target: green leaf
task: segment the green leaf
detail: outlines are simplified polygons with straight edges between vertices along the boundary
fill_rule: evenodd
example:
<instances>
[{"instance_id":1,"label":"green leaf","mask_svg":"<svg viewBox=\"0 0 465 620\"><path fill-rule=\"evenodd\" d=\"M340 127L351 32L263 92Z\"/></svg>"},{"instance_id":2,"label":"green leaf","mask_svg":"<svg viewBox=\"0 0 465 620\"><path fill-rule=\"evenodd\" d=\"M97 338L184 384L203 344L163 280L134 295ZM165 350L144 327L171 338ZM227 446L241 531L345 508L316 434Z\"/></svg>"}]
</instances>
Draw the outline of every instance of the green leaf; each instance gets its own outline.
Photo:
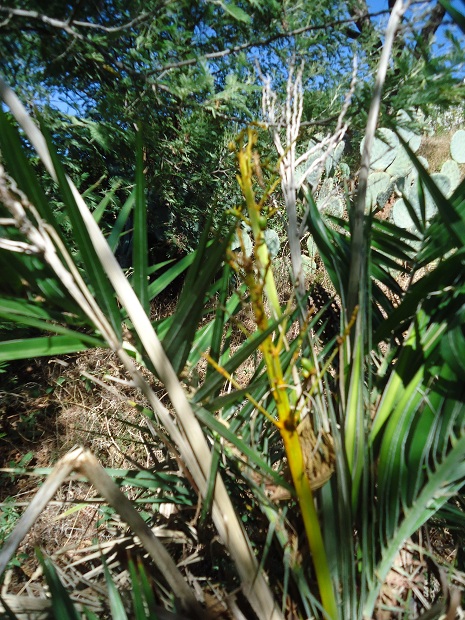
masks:
<instances>
[{"instance_id":1,"label":"green leaf","mask_svg":"<svg viewBox=\"0 0 465 620\"><path fill-rule=\"evenodd\" d=\"M157 620L156 607L156 603L152 587L149 581L143 562L139 559L138 565L142 591L147 605L151 620ZM144 620L142 617L140 620Z\"/></svg>"},{"instance_id":2,"label":"green leaf","mask_svg":"<svg viewBox=\"0 0 465 620\"><path fill-rule=\"evenodd\" d=\"M218 442L215 442L213 449L207 488L204 498L200 518L200 524L204 524L211 510L216 480L219 466L221 451Z\"/></svg>"},{"instance_id":3,"label":"green leaf","mask_svg":"<svg viewBox=\"0 0 465 620\"><path fill-rule=\"evenodd\" d=\"M220 2L221 7L235 19L242 22L247 23L251 23L251 18L245 11L235 4L231 2Z\"/></svg>"},{"instance_id":4,"label":"green leaf","mask_svg":"<svg viewBox=\"0 0 465 620\"><path fill-rule=\"evenodd\" d=\"M65 205L66 210L72 225L74 237L85 267L87 276L93 287L95 296L111 323L116 334L121 338L121 318L114 291L98 258L86 226L67 180L66 175L60 160L52 145L47 128L41 122L41 128L47 143L49 152L52 160L58 183Z\"/></svg>"},{"instance_id":5,"label":"green leaf","mask_svg":"<svg viewBox=\"0 0 465 620\"><path fill-rule=\"evenodd\" d=\"M56 321L71 317L58 313L52 313L41 307L22 300L13 300L0 298L0 316L9 321L37 328L43 331L53 332L52 333L79 339L90 347L99 347L104 346L104 341L96 337L75 331L58 324Z\"/></svg>"},{"instance_id":6,"label":"green leaf","mask_svg":"<svg viewBox=\"0 0 465 620\"><path fill-rule=\"evenodd\" d=\"M137 156L134 217L133 246L133 267L134 271L132 282L134 290L140 301L143 308L148 316L150 312L148 281L148 254L147 231L147 211L145 195L144 161L143 156L143 148L140 130L137 134Z\"/></svg>"},{"instance_id":7,"label":"green leaf","mask_svg":"<svg viewBox=\"0 0 465 620\"><path fill-rule=\"evenodd\" d=\"M415 532L448 501L450 497L457 493L464 483L465 477L465 437L463 433L459 438L455 438L452 446L446 457L440 462L436 463L433 469L429 471L426 483L410 507L404 507L404 513L399 525L395 530L392 536L382 550L382 557L376 568L377 586L369 590L364 610L364 616L371 617L380 588L393 564L396 555L406 540Z\"/></svg>"},{"instance_id":8,"label":"green leaf","mask_svg":"<svg viewBox=\"0 0 465 620\"><path fill-rule=\"evenodd\" d=\"M399 138L418 172L419 177L425 187L431 195L433 201L437 207L441 219L455 240L458 247L463 247L465 244L465 215L455 208L451 200L446 199L420 161L413 152L407 143L403 139L399 133Z\"/></svg>"},{"instance_id":9,"label":"green leaf","mask_svg":"<svg viewBox=\"0 0 465 620\"><path fill-rule=\"evenodd\" d=\"M446 10L452 18L454 22L458 25L465 35L465 15L454 8L449 0L439 0L440 3Z\"/></svg>"},{"instance_id":10,"label":"green leaf","mask_svg":"<svg viewBox=\"0 0 465 620\"><path fill-rule=\"evenodd\" d=\"M305 197L308 207L308 216L306 222L309 230L312 235L329 276L336 290L344 300L345 287L348 280L349 251L349 247L346 240L342 235L337 233L325 222L320 213L311 192L305 189Z\"/></svg>"},{"instance_id":11,"label":"green leaf","mask_svg":"<svg viewBox=\"0 0 465 620\"><path fill-rule=\"evenodd\" d=\"M373 341L378 342L388 339L394 334L398 334L405 330L415 315L420 304L429 298L428 296L434 294L438 303L439 301L439 291L447 291L447 287L452 286L457 287L457 279L462 277L465 257L465 250L462 249L448 257L433 270L411 286L400 304L387 318L379 327L373 336ZM439 310L439 303L435 304Z\"/></svg>"},{"instance_id":12,"label":"green leaf","mask_svg":"<svg viewBox=\"0 0 465 620\"><path fill-rule=\"evenodd\" d=\"M80 620L80 616L75 607L68 593L61 582L54 566L48 558L43 556L40 550L36 548L36 554L44 572L45 578L50 591L53 613L56 619L66 618L68 620Z\"/></svg>"},{"instance_id":13,"label":"green leaf","mask_svg":"<svg viewBox=\"0 0 465 620\"><path fill-rule=\"evenodd\" d=\"M0 362L11 361L21 359L27 359L36 357L51 356L55 356L88 350L89 346L78 334L74 336L47 336L32 338L26 338L0 342ZM102 341L100 346L105 347L106 343Z\"/></svg>"},{"instance_id":14,"label":"green leaf","mask_svg":"<svg viewBox=\"0 0 465 620\"><path fill-rule=\"evenodd\" d=\"M395 232L387 234L387 233L377 228L374 219L372 230L372 247L377 249L384 254L387 259L396 259L399 261L405 262L410 261L414 252L412 247L400 237L404 234L403 230L396 228ZM401 270L401 265L397 264L397 269Z\"/></svg>"},{"instance_id":15,"label":"green leaf","mask_svg":"<svg viewBox=\"0 0 465 620\"><path fill-rule=\"evenodd\" d=\"M221 330L221 340L215 344L219 347L222 343L222 339L227 321L241 309L241 297L235 292L224 306L220 298L216 309L220 311L220 322L218 319L218 315L211 321L199 329L196 333L193 341L193 345L187 361L191 368L195 366L204 352L210 348L210 355L213 359L212 340L216 328L218 336ZM217 294L218 283L214 283L207 294L210 299ZM225 290L219 292L225 293L225 299L229 290L227 285ZM210 370L214 370L210 364L207 371L207 377ZM209 315L212 311L207 311Z\"/></svg>"},{"instance_id":16,"label":"green leaf","mask_svg":"<svg viewBox=\"0 0 465 620\"><path fill-rule=\"evenodd\" d=\"M96 207L92 213L94 219L98 224L101 219L107 207L114 198L117 187L113 187L111 190L107 191L103 198ZM89 188L89 189L82 193L82 197L84 198L88 192L91 192L93 188ZM96 186L105 177L103 177L94 185Z\"/></svg>"},{"instance_id":17,"label":"green leaf","mask_svg":"<svg viewBox=\"0 0 465 620\"><path fill-rule=\"evenodd\" d=\"M135 189L129 196L120 210L117 217L107 241L112 251L115 252L119 242L122 235L123 230L128 219L135 202L136 194Z\"/></svg>"},{"instance_id":18,"label":"green leaf","mask_svg":"<svg viewBox=\"0 0 465 620\"><path fill-rule=\"evenodd\" d=\"M196 252L192 252L177 262L149 285L149 299L152 300L157 296L178 277L191 265L195 258Z\"/></svg>"},{"instance_id":19,"label":"green leaf","mask_svg":"<svg viewBox=\"0 0 465 620\"><path fill-rule=\"evenodd\" d=\"M262 332L258 331L253 334L236 352L224 366L224 368L230 375L247 359L258 350L260 344L271 334L275 331L280 323L287 317L284 313L277 321L271 322L268 328ZM207 377L204 383L194 395L193 400L196 403L203 402L212 397L218 391L225 380L222 375L217 372Z\"/></svg>"},{"instance_id":20,"label":"green leaf","mask_svg":"<svg viewBox=\"0 0 465 620\"><path fill-rule=\"evenodd\" d=\"M225 325L225 309L230 282L231 274L231 269L229 265L225 264L220 284L220 288L218 304L215 315L214 327L211 341L210 356L218 363L221 351L221 345L223 337ZM207 376L211 374L214 370L210 365L207 371Z\"/></svg>"},{"instance_id":21,"label":"green leaf","mask_svg":"<svg viewBox=\"0 0 465 620\"><path fill-rule=\"evenodd\" d=\"M131 595L133 603L133 608L134 616L136 620L146 620L147 616L146 611L144 605L144 599L142 595L142 592L139 579L139 575L133 560L129 559L128 565L131 585Z\"/></svg>"},{"instance_id":22,"label":"green leaf","mask_svg":"<svg viewBox=\"0 0 465 620\"><path fill-rule=\"evenodd\" d=\"M17 129L13 127L9 121L5 112L0 107L0 144L3 157L7 163L10 173L15 180L19 187L28 197L31 202L37 209L42 218L54 228L63 240L63 237L49 203L40 185L29 161L24 152L18 133Z\"/></svg>"},{"instance_id":23,"label":"green leaf","mask_svg":"<svg viewBox=\"0 0 465 620\"><path fill-rule=\"evenodd\" d=\"M401 496L407 485L407 469L404 456L405 443L423 397L421 390L417 389L420 384L422 377L415 377L414 383L404 393L397 406L392 413L384 433L381 448L379 453L378 474L379 497L384 509L380 511L380 535L383 542L389 540L397 526L400 513L402 507ZM409 473L415 476L415 471Z\"/></svg>"},{"instance_id":24,"label":"green leaf","mask_svg":"<svg viewBox=\"0 0 465 620\"><path fill-rule=\"evenodd\" d=\"M221 241L218 237L215 243L207 245L209 233L209 224L203 234L193 262L189 269L170 328L163 338L162 344L176 372L180 374L191 351L198 324L204 310L204 303L205 295L222 264L232 231Z\"/></svg>"},{"instance_id":25,"label":"green leaf","mask_svg":"<svg viewBox=\"0 0 465 620\"><path fill-rule=\"evenodd\" d=\"M462 323L448 330L442 339L440 344L441 356L459 380L463 376L464 372L463 359L463 353L465 350L465 336L463 330L463 323Z\"/></svg>"},{"instance_id":26,"label":"green leaf","mask_svg":"<svg viewBox=\"0 0 465 620\"><path fill-rule=\"evenodd\" d=\"M355 513L359 500L359 491L366 454L364 424L364 410L363 353L362 324L361 314L357 319L354 337L355 341L355 347L351 362L350 380L345 415L345 447L348 469L352 477L352 506Z\"/></svg>"},{"instance_id":27,"label":"green leaf","mask_svg":"<svg viewBox=\"0 0 465 620\"><path fill-rule=\"evenodd\" d=\"M277 485L289 488L289 486L284 480L260 455L257 450L251 447L236 433L232 431L214 415L202 407L196 405L193 410L200 422L231 444L235 447L246 457L249 464L253 465L262 473L267 475Z\"/></svg>"},{"instance_id":28,"label":"green leaf","mask_svg":"<svg viewBox=\"0 0 465 620\"><path fill-rule=\"evenodd\" d=\"M4 267L1 285L2 293L10 295L16 295L23 297L26 290L31 294L37 294L47 300L48 305L65 311L72 314L76 312L76 303L48 265L43 263L37 256L31 256L0 250L0 269Z\"/></svg>"},{"instance_id":29,"label":"green leaf","mask_svg":"<svg viewBox=\"0 0 465 620\"><path fill-rule=\"evenodd\" d=\"M112 620L128 620L128 619L121 596L111 576L107 566L104 561L104 569L105 579L107 586L109 598L110 607L112 615Z\"/></svg>"},{"instance_id":30,"label":"green leaf","mask_svg":"<svg viewBox=\"0 0 465 620\"><path fill-rule=\"evenodd\" d=\"M423 246L420 250L417 260L419 267L425 266L438 259L441 259L451 251L462 246L457 240L456 235L451 235L443 219L439 213L431 222L426 232L425 240ZM453 194L448 200L450 207L456 214L458 218L465 220L465 178L455 190Z\"/></svg>"},{"instance_id":31,"label":"green leaf","mask_svg":"<svg viewBox=\"0 0 465 620\"><path fill-rule=\"evenodd\" d=\"M87 620L100 620L100 619L96 614L85 607L83 607L82 612Z\"/></svg>"}]
</instances>

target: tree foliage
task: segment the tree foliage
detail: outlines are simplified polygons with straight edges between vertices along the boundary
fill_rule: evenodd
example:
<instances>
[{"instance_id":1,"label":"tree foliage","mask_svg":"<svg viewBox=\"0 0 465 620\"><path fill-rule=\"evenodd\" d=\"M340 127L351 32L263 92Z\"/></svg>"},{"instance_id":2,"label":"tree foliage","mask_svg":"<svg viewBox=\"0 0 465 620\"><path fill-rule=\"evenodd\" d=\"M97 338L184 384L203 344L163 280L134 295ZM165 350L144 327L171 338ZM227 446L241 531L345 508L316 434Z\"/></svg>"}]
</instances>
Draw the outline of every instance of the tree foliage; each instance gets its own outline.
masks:
<instances>
[{"instance_id":1,"label":"tree foliage","mask_svg":"<svg viewBox=\"0 0 465 620\"><path fill-rule=\"evenodd\" d=\"M4 77L31 106L36 106L54 131L54 137L80 187L84 190L105 176L97 191L104 191L118 178L124 188L132 182L136 127L141 130L145 143L147 186L151 188L148 203L154 230L150 246L159 248L158 255L191 249L205 221L204 212L222 206L233 206L237 193L232 182L224 192L225 179L231 178L232 162L227 155L227 143L243 124L260 119L260 74L270 74L276 90L284 89L290 61L305 62L304 88L306 100L303 124L309 123L307 134L333 129L351 76L353 55L359 58L359 83L354 103L348 113L354 131L362 128L370 90L370 75L377 62L389 6L371 15L366 2L303 2L296 5L282 1L226 2L194 2L190 0L135 2L108 0L101 2L48 3L30 2L1 6L0 68ZM431 3L423 17L417 15L398 37L395 61L398 67L386 85L393 110L434 103L449 103L451 97L459 97L458 90L450 88L455 80L442 61L431 54L430 39L444 18L444 8ZM112 212L118 212L123 195L119 192ZM434 73L434 96L430 79Z\"/></svg>"}]
</instances>

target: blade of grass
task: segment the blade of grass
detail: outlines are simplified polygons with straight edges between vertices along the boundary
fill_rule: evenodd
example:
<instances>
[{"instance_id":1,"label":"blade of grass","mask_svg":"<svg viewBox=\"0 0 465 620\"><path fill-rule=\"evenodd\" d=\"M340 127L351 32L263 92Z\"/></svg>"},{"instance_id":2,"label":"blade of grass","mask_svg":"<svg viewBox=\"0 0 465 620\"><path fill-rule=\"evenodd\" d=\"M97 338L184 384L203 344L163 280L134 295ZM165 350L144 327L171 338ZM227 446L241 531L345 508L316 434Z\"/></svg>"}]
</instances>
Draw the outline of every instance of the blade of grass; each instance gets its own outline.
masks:
<instances>
[{"instance_id":1,"label":"blade of grass","mask_svg":"<svg viewBox=\"0 0 465 620\"><path fill-rule=\"evenodd\" d=\"M132 283L137 296L147 315L150 314L149 294L148 285L148 254L147 231L147 212L145 192L144 157L141 132L137 131L136 147L137 151L136 164L135 204L134 213L133 250L133 267L134 271L132 279Z\"/></svg>"},{"instance_id":2,"label":"blade of grass","mask_svg":"<svg viewBox=\"0 0 465 620\"><path fill-rule=\"evenodd\" d=\"M135 202L136 193L134 189L130 194L122 207L119 211L111 232L108 238L108 243L113 252L115 252L123 232L125 226Z\"/></svg>"},{"instance_id":3,"label":"blade of grass","mask_svg":"<svg viewBox=\"0 0 465 620\"><path fill-rule=\"evenodd\" d=\"M147 604L149 613L152 620L157 620L156 607L156 603L153 591L151 586L143 563L139 559L138 564L138 573L140 578L141 586L142 592L143 590L145 600Z\"/></svg>"},{"instance_id":4,"label":"blade of grass","mask_svg":"<svg viewBox=\"0 0 465 620\"><path fill-rule=\"evenodd\" d=\"M128 565L131 587L131 596L133 604L133 611L135 620L147 620L148 617L144 605L144 597L140 582L139 573L132 559L129 559Z\"/></svg>"},{"instance_id":5,"label":"blade of grass","mask_svg":"<svg viewBox=\"0 0 465 620\"><path fill-rule=\"evenodd\" d=\"M54 227L63 240L63 237L54 214L48 201L39 183L30 163L23 150L19 136L15 128L10 123L4 110L0 108L0 143L2 146L2 156L5 160L11 175L13 176L17 183L19 188L25 193L36 207L40 214L48 223ZM0 93L5 87L4 83L0 79Z\"/></svg>"},{"instance_id":6,"label":"blade of grass","mask_svg":"<svg viewBox=\"0 0 465 620\"><path fill-rule=\"evenodd\" d=\"M87 350L90 344L89 339L84 335L79 334L74 336L45 336L33 338L26 338L0 342L0 362L34 358L34 357L55 356ZM92 338L93 342L92 346L95 346L97 341L99 347L105 347L108 345L103 341L98 341Z\"/></svg>"},{"instance_id":7,"label":"blade of grass","mask_svg":"<svg viewBox=\"0 0 465 620\"><path fill-rule=\"evenodd\" d=\"M361 324L362 318L360 314L357 320L355 335L355 342L352 359L349 388L345 416L345 451L349 470L352 477L352 508L355 513L359 500L360 485L365 459L365 440L364 402L363 363L363 344L361 334Z\"/></svg>"},{"instance_id":8,"label":"blade of grass","mask_svg":"<svg viewBox=\"0 0 465 620\"><path fill-rule=\"evenodd\" d=\"M127 616L121 596L111 576L107 566L103 558L102 559L103 565L106 584L109 597L110 608L112 617L113 620L128 620L128 616Z\"/></svg>"},{"instance_id":9,"label":"blade of grass","mask_svg":"<svg viewBox=\"0 0 465 620\"><path fill-rule=\"evenodd\" d=\"M107 207L112 201L118 188L118 184L106 192L104 196L92 213L95 221L99 223L104 214ZM91 193L95 189L97 188L101 181L105 179L105 176L102 176L96 183L82 194L83 198L86 198L87 194Z\"/></svg>"},{"instance_id":10,"label":"blade of grass","mask_svg":"<svg viewBox=\"0 0 465 620\"><path fill-rule=\"evenodd\" d=\"M75 607L68 593L61 582L59 578L56 570L49 558L43 556L40 550L36 548L36 554L41 565L50 591L53 613L55 618L65 618L71 620L80 620L80 616Z\"/></svg>"},{"instance_id":11,"label":"blade of grass","mask_svg":"<svg viewBox=\"0 0 465 620\"><path fill-rule=\"evenodd\" d=\"M446 10L452 18L454 22L458 25L465 35L465 15L458 10L453 6L449 0L439 0L440 3Z\"/></svg>"},{"instance_id":12,"label":"blade of grass","mask_svg":"<svg viewBox=\"0 0 465 620\"><path fill-rule=\"evenodd\" d=\"M189 269L177 307L173 317L173 321L168 332L163 339L163 346L174 369L179 374L183 368L191 350L198 324L204 308L205 295L222 264L232 231L223 240L217 239L215 243L207 247L209 228L207 227L202 236L193 262Z\"/></svg>"},{"instance_id":13,"label":"blade of grass","mask_svg":"<svg viewBox=\"0 0 465 620\"><path fill-rule=\"evenodd\" d=\"M195 252L192 252L177 262L149 285L149 299L152 300L164 290L191 265L195 258Z\"/></svg>"},{"instance_id":14,"label":"blade of grass","mask_svg":"<svg viewBox=\"0 0 465 620\"><path fill-rule=\"evenodd\" d=\"M232 374L244 361L248 359L265 339L276 330L280 323L289 317L284 313L278 320L271 322L269 327L262 332L257 331L249 338L227 362L224 367L228 374ZM224 377L218 373L210 375L196 393L193 398L193 403L200 403L211 397L212 393L214 395L224 382Z\"/></svg>"},{"instance_id":15,"label":"blade of grass","mask_svg":"<svg viewBox=\"0 0 465 620\"><path fill-rule=\"evenodd\" d=\"M392 537L383 549L381 559L376 569L377 582L369 592L364 609L364 617L371 618L381 586L384 582L388 573L392 566L396 555L406 540L415 532L448 501L449 497L456 494L463 485L465 477L465 435L455 439L455 444L446 457L434 470L428 472L428 481L416 499L412 506L404 508L404 515L399 525L395 530Z\"/></svg>"},{"instance_id":16,"label":"blade of grass","mask_svg":"<svg viewBox=\"0 0 465 620\"><path fill-rule=\"evenodd\" d=\"M200 523L204 524L210 512L212 504L215 483L219 465L220 457L220 449L218 443L219 442L215 442L212 455L210 477L209 475L207 488L200 516Z\"/></svg>"},{"instance_id":17,"label":"blade of grass","mask_svg":"<svg viewBox=\"0 0 465 620\"><path fill-rule=\"evenodd\" d=\"M91 347L98 347L105 346L104 341L96 337L72 330L56 323L52 322L55 318L45 311L42 316L45 318L37 318L31 315L32 311L38 309L38 306L32 306L32 304L14 302L14 307L6 300L0 298L0 316L6 320L19 323L22 325L27 325L51 333L69 337L73 339L77 339Z\"/></svg>"},{"instance_id":18,"label":"blade of grass","mask_svg":"<svg viewBox=\"0 0 465 620\"><path fill-rule=\"evenodd\" d=\"M90 281L93 287L94 294L109 319L116 334L121 340L121 317L112 287L98 257L79 209L60 160L51 144L51 140L46 128L42 125L42 130L45 136L47 146L52 162L53 170L65 204L67 213L72 224L73 233Z\"/></svg>"},{"instance_id":19,"label":"blade of grass","mask_svg":"<svg viewBox=\"0 0 465 620\"><path fill-rule=\"evenodd\" d=\"M221 352L221 347L223 336L225 329L225 308L227 301L228 292L231 275L231 267L227 264L223 267L223 272L221 280L219 296L217 308L215 314L215 318L209 355L218 363ZM206 377L208 378L214 371L213 366L208 366ZM239 306L239 298L237 298L238 304Z\"/></svg>"}]
</instances>

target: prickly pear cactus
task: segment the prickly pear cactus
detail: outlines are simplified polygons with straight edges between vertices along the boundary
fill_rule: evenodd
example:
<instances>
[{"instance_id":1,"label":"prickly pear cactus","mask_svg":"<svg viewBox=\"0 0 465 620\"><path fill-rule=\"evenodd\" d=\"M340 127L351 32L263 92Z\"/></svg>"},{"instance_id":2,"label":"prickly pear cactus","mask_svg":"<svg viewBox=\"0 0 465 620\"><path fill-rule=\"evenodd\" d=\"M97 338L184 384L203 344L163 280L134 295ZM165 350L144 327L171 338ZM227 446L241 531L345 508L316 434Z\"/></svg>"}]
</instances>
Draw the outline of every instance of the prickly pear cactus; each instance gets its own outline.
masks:
<instances>
[{"instance_id":1,"label":"prickly pear cactus","mask_svg":"<svg viewBox=\"0 0 465 620\"><path fill-rule=\"evenodd\" d=\"M336 167L339 163L344 151L345 143L342 141L337 144L337 145L330 156L326 159L325 166L325 170L326 176L329 176L335 172Z\"/></svg>"},{"instance_id":2,"label":"prickly pear cactus","mask_svg":"<svg viewBox=\"0 0 465 620\"><path fill-rule=\"evenodd\" d=\"M324 150L321 148L317 148L317 150L303 163L296 168L296 179L297 185L303 176L305 176L310 167L320 158L324 155ZM321 171L318 166L305 178L309 186L314 187L317 185L321 177ZM308 150L314 149L318 144L317 140L311 139L308 145Z\"/></svg>"},{"instance_id":3,"label":"prickly pear cactus","mask_svg":"<svg viewBox=\"0 0 465 620\"><path fill-rule=\"evenodd\" d=\"M303 272L305 276L310 276L316 271L317 267L315 260L311 257L304 254L303 253L301 257L302 259L302 266Z\"/></svg>"},{"instance_id":4,"label":"prickly pear cactus","mask_svg":"<svg viewBox=\"0 0 465 620\"><path fill-rule=\"evenodd\" d=\"M339 170L341 174L342 178L347 180L349 179L351 175L350 168L348 164L342 161L339 165Z\"/></svg>"},{"instance_id":5,"label":"prickly pear cactus","mask_svg":"<svg viewBox=\"0 0 465 620\"><path fill-rule=\"evenodd\" d=\"M320 204L323 204L323 201L327 200L333 191L334 187L334 179L330 177L324 180L318 192L318 201L320 201Z\"/></svg>"},{"instance_id":6,"label":"prickly pear cactus","mask_svg":"<svg viewBox=\"0 0 465 620\"><path fill-rule=\"evenodd\" d=\"M406 149L402 146L396 133L386 128L382 128L377 131L372 150L370 168L371 172L368 177L366 208L372 208L377 204L382 209L396 191L400 196L413 182L409 177L416 172ZM413 116L402 109L397 115L398 131L403 140L407 143L413 152L417 151L421 143L421 137L405 125L412 124ZM360 152L363 153L364 139L360 146Z\"/></svg>"},{"instance_id":7,"label":"prickly pear cactus","mask_svg":"<svg viewBox=\"0 0 465 620\"><path fill-rule=\"evenodd\" d=\"M441 174L449 178L451 185L452 192L459 184L461 175L459 166L455 160L450 159L445 162L442 166L441 170Z\"/></svg>"},{"instance_id":8,"label":"prickly pear cactus","mask_svg":"<svg viewBox=\"0 0 465 620\"><path fill-rule=\"evenodd\" d=\"M324 180L320 189L316 200L318 209L322 212L338 217L342 217L344 210L344 206L343 202L337 193L337 189L335 186L335 182L333 177L329 177Z\"/></svg>"},{"instance_id":9,"label":"prickly pear cactus","mask_svg":"<svg viewBox=\"0 0 465 620\"><path fill-rule=\"evenodd\" d=\"M452 157L457 163L461 164L465 163L465 130L459 130L454 133L452 138L450 148Z\"/></svg>"},{"instance_id":10,"label":"prickly pear cactus","mask_svg":"<svg viewBox=\"0 0 465 620\"><path fill-rule=\"evenodd\" d=\"M269 253L271 258L275 258L278 254L280 250L280 242L278 234L273 229L266 229L264 233L265 242L268 248Z\"/></svg>"},{"instance_id":11,"label":"prickly pear cactus","mask_svg":"<svg viewBox=\"0 0 465 620\"><path fill-rule=\"evenodd\" d=\"M368 175L367 183L366 202L366 208L369 209L373 208L377 203L378 195L386 191L390 183L391 179L390 175L386 172L373 172Z\"/></svg>"},{"instance_id":12,"label":"prickly pear cactus","mask_svg":"<svg viewBox=\"0 0 465 620\"><path fill-rule=\"evenodd\" d=\"M408 211L405 201L401 197L394 205L392 212L392 218L395 224L408 230L415 230L415 225ZM421 213L417 182L414 182L406 188L403 193L408 200L421 221ZM439 173L435 173L430 176L445 197L449 197L451 193L452 189L451 181L446 175ZM437 212L438 208L429 191L425 188L424 192L425 206L425 215L426 221L431 220Z\"/></svg>"},{"instance_id":13,"label":"prickly pear cactus","mask_svg":"<svg viewBox=\"0 0 465 620\"><path fill-rule=\"evenodd\" d=\"M306 243L308 251L309 256L313 259L314 259L318 252L317 247L312 236L310 234L307 238L307 243Z\"/></svg>"},{"instance_id":14,"label":"prickly pear cactus","mask_svg":"<svg viewBox=\"0 0 465 620\"><path fill-rule=\"evenodd\" d=\"M430 178L434 181L438 188L446 198L450 197L452 192L450 179L446 175L439 173L433 173ZM426 219L429 220L436 214L438 209L436 204L428 190L425 190L425 203Z\"/></svg>"},{"instance_id":15,"label":"prickly pear cactus","mask_svg":"<svg viewBox=\"0 0 465 620\"><path fill-rule=\"evenodd\" d=\"M413 152L416 153L420 147L422 139L421 136L413 132L412 130L400 127L399 126L398 131L403 139L408 145Z\"/></svg>"},{"instance_id":16,"label":"prickly pear cactus","mask_svg":"<svg viewBox=\"0 0 465 620\"><path fill-rule=\"evenodd\" d=\"M249 235L245 230L241 230L240 235L236 232L233 237L231 244L231 250L236 252L240 252L243 250L246 256L249 257L253 254L253 245L251 239Z\"/></svg>"},{"instance_id":17,"label":"prickly pear cactus","mask_svg":"<svg viewBox=\"0 0 465 620\"><path fill-rule=\"evenodd\" d=\"M400 227L406 230L410 230L414 228L414 223L409 213L406 205L404 200L400 197L394 204L392 211L391 216L395 224Z\"/></svg>"},{"instance_id":18,"label":"prickly pear cactus","mask_svg":"<svg viewBox=\"0 0 465 620\"><path fill-rule=\"evenodd\" d=\"M374 171L383 171L394 161L399 149L399 140L396 134L391 130L384 128L378 130L372 146L370 165L370 169ZM363 153L365 138L361 141L360 149L360 153Z\"/></svg>"},{"instance_id":19,"label":"prickly pear cactus","mask_svg":"<svg viewBox=\"0 0 465 620\"><path fill-rule=\"evenodd\" d=\"M405 176L409 174L413 168L413 164L406 150L402 146L398 146L397 153L394 159L390 165L386 169L386 173L393 177Z\"/></svg>"}]
</instances>

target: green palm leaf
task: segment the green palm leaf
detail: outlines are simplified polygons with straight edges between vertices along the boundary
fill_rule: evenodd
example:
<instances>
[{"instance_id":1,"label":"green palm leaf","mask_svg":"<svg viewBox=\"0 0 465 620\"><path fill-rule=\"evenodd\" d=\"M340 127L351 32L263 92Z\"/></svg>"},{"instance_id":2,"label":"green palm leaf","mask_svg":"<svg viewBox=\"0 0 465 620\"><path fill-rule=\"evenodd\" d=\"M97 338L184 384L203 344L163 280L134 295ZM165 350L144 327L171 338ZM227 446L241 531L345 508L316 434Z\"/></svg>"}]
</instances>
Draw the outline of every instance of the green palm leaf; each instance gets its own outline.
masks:
<instances>
[{"instance_id":1,"label":"green palm leaf","mask_svg":"<svg viewBox=\"0 0 465 620\"><path fill-rule=\"evenodd\" d=\"M210 228L208 224L201 239L193 261L190 267L174 314L171 320L171 325L162 340L163 346L175 370L179 374L182 370L191 351L198 324L204 310L205 296L215 276L221 267L232 231L221 240L218 235L216 242L212 244L208 243Z\"/></svg>"},{"instance_id":2,"label":"green palm leaf","mask_svg":"<svg viewBox=\"0 0 465 620\"><path fill-rule=\"evenodd\" d=\"M134 273L132 279L132 283L135 291L146 313L150 314L148 279L148 253L147 230L147 211L145 193L145 186L142 135L138 131L137 136L137 152L135 198L133 242L133 265Z\"/></svg>"},{"instance_id":3,"label":"green palm leaf","mask_svg":"<svg viewBox=\"0 0 465 620\"><path fill-rule=\"evenodd\" d=\"M116 334L121 338L121 315L117 304L114 290L98 257L86 226L60 160L53 147L48 131L42 124L41 128L44 134L62 197L66 207L66 212L71 222L76 243L95 296L108 317Z\"/></svg>"}]
</instances>

